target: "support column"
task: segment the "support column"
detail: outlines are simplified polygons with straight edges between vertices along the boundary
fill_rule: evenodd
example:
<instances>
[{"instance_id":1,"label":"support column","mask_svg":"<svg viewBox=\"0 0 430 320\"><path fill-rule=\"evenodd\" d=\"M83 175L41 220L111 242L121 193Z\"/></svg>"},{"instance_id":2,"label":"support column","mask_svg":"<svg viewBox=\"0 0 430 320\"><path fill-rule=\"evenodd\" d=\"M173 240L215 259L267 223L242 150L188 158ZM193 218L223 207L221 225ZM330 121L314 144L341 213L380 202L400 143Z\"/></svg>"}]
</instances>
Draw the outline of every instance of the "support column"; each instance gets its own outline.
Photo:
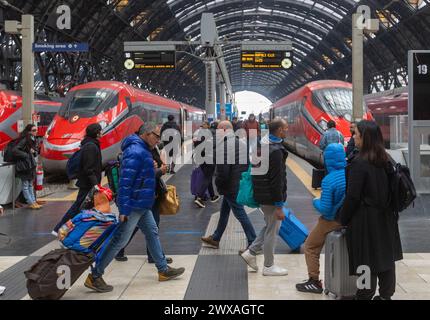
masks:
<instances>
[{"instance_id":1,"label":"support column","mask_svg":"<svg viewBox=\"0 0 430 320\"><path fill-rule=\"evenodd\" d=\"M357 20L363 17L362 14L353 14L352 19L353 24L352 33L352 72L353 94L353 119L356 121L360 121L363 117L363 65L364 61L363 56L363 47L364 39L363 29L359 27Z\"/></svg>"},{"instance_id":2,"label":"support column","mask_svg":"<svg viewBox=\"0 0 430 320\"><path fill-rule=\"evenodd\" d=\"M221 121L226 120L226 91L225 84L224 82L220 82L220 119Z\"/></svg>"},{"instance_id":3,"label":"support column","mask_svg":"<svg viewBox=\"0 0 430 320\"><path fill-rule=\"evenodd\" d=\"M215 61L205 61L206 75L206 100L205 104L207 117L208 117L208 121L214 121L216 118L216 70Z\"/></svg>"}]
</instances>

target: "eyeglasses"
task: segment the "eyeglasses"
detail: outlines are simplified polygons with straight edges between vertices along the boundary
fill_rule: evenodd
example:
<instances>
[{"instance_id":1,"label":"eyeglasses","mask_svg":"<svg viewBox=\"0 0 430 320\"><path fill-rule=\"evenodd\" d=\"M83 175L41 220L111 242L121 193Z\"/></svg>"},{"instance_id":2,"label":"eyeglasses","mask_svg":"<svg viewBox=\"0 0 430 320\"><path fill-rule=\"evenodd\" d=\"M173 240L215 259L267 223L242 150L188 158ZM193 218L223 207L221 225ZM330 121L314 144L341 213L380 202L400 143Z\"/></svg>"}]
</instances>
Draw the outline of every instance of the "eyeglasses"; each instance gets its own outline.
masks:
<instances>
[{"instance_id":1,"label":"eyeglasses","mask_svg":"<svg viewBox=\"0 0 430 320\"><path fill-rule=\"evenodd\" d=\"M37 132L39 130L35 129L32 129L31 132Z\"/></svg>"},{"instance_id":2,"label":"eyeglasses","mask_svg":"<svg viewBox=\"0 0 430 320\"><path fill-rule=\"evenodd\" d=\"M161 136L158 134L154 132L150 132L158 138L156 139L161 139Z\"/></svg>"}]
</instances>

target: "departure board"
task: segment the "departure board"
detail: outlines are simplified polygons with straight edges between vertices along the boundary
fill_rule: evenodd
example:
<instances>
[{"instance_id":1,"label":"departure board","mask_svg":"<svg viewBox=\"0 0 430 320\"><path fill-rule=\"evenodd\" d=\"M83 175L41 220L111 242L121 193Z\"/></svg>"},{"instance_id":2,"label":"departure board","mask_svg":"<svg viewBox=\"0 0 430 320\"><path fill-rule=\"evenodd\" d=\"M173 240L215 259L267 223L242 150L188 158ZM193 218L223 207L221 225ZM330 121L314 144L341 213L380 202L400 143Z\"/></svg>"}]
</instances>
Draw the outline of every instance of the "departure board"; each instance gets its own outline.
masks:
<instances>
[{"instance_id":1,"label":"departure board","mask_svg":"<svg viewBox=\"0 0 430 320\"><path fill-rule=\"evenodd\" d=\"M175 70L176 64L176 56L175 51L145 51L141 52L125 52L125 56L124 67L128 70L152 70L150 71L159 70Z\"/></svg>"},{"instance_id":2,"label":"departure board","mask_svg":"<svg viewBox=\"0 0 430 320\"><path fill-rule=\"evenodd\" d=\"M430 120L430 56L430 52L420 52L418 53L414 53L413 62L413 120Z\"/></svg>"},{"instance_id":3,"label":"departure board","mask_svg":"<svg viewBox=\"0 0 430 320\"><path fill-rule=\"evenodd\" d=\"M292 51L264 51L260 50L256 51L252 50L246 50L248 51L241 50L241 69L260 70L290 70L293 66L293 62Z\"/></svg>"}]
</instances>

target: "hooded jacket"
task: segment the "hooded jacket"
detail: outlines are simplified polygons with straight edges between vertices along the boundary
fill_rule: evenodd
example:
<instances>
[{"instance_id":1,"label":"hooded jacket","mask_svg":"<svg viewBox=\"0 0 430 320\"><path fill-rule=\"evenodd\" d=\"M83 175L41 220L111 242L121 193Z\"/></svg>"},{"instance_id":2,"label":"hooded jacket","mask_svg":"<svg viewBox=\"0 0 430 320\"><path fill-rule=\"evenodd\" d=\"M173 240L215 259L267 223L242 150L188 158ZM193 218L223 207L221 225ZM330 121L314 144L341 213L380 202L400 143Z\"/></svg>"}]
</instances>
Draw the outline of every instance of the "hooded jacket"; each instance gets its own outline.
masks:
<instances>
[{"instance_id":1,"label":"hooded jacket","mask_svg":"<svg viewBox=\"0 0 430 320\"><path fill-rule=\"evenodd\" d=\"M118 206L120 214L128 216L132 210L152 209L155 198L155 190L156 180L152 154L150 149L146 142L141 139L137 134L133 134L124 140L121 147L123 154L120 176L118 196Z\"/></svg>"},{"instance_id":2,"label":"hooded jacket","mask_svg":"<svg viewBox=\"0 0 430 320\"><path fill-rule=\"evenodd\" d=\"M316 209L325 219L331 221L336 219L336 213L341 206L343 202L345 195L346 182L345 173L346 161L344 148L341 144L333 143L326 147L324 154L325 165L328 173L322 181L321 190L322 188L321 198L314 199L313 204Z\"/></svg>"},{"instance_id":3,"label":"hooded jacket","mask_svg":"<svg viewBox=\"0 0 430 320\"><path fill-rule=\"evenodd\" d=\"M262 144L269 143L269 168L267 174L263 175L252 175L254 193L254 198L257 203L265 205L273 205L278 207L282 207L287 198L286 159L287 161L288 153L282 139L272 135L270 135L268 139L266 135L261 142Z\"/></svg>"},{"instance_id":4,"label":"hooded jacket","mask_svg":"<svg viewBox=\"0 0 430 320\"><path fill-rule=\"evenodd\" d=\"M80 169L78 175L78 179L77 186L80 188L87 188L89 189L96 185L101 183L102 173L102 157L101 153L100 144L98 140L94 138L86 136L81 143L81 156Z\"/></svg>"}]
</instances>

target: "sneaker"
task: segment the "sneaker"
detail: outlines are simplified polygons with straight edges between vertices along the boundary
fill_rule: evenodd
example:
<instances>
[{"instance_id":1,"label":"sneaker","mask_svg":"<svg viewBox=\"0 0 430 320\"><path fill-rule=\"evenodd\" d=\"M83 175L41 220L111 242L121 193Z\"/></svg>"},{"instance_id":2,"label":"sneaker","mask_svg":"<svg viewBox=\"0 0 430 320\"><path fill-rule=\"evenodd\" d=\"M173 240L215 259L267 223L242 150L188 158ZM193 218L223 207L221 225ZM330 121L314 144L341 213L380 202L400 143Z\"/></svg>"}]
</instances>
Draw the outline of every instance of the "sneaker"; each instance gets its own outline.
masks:
<instances>
[{"instance_id":1,"label":"sneaker","mask_svg":"<svg viewBox=\"0 0 430 320\"><path fill-rule=\"evenodd\" d=\"M96 291L102 293L109 292L113 291L113 286L107 285L103 279L102 277L97 278L93 278L92 274L89 274L84 284L84 286L88 288Z\"/></svg>"},{"instance_id":2,"label":"sneaker","mask_svg":"<svg viewBox=\"0 0 430 320\"><path fill-rule=\"evenodd\" d=\"M34 203L32 204L27 208L34 210L38 210L42 208L43 207L37 204L38 203Z\"/></svg>"},{"instance_id":3,"label":"sneaker","mask_svg":"<svg viewBox=\"0 0 430 320\"><path fill-rule=\"evenodd\" d=\"M196 201L195 199L194 203L201 208L205 208L205 205L202 199L200 198L196 198Z\"/></svg>"},{"instance_id":4,"label":"sneaker","mask_svg":"<svg viewBox=\"0 0 430 320\"><path fill-rule=\"evenodd\" d=\"M128 261L128 257L124 255L120 255L122 256L117 256L116 255L115 260L119 262L124 262Z\"/></svg>"},{"instance_id":5,"label":"sneaker","mask_svg":"<svg viewBox=\"0 0 430 320\"><path fill-rule=\"evenodd\" d=\"M245 261L248 265L249 267L255 271L258 271L257 261L256 260L256 256L252 255L250 251L248 250L247 250L240 255Z\"/></svg>"},{"instance_id":6,"label":"sneaker","mask_svg":"<svg viewBox=\"0 0 430 320\"><path fill-rule=\"evenodd\" d=\"M201 241L209 247L216 249L219 249L219 241L217 241L213 240L212 236L207 236L209 237L203 237L202 236Z\"/></svg>"},{"instance_id":7,"label":"sneaker","mask_svg":"<svg viewBox=\"0 0 430 320\"><path fill-rule=\"evenodd\" d=\"M302 283L296 284L296 289L301 292L312 293L321 294L323 291L323 287L321 281L310 278L309 280L305 281Z\"/></svg>"},{"instance_id":8,"label":"sneaker","mask_svg":"<svg viewBox=\"0 0 430 320\"><path fill-rule=\"evenodd\" d=\"M244 249L240 249L238 252L239 255L243 254L248 248ZM254 254L258 255L262 255L263 254L263 250L262 249L258 251Z\"/></svg>"},{"instance_id":9,"label":"sneaker","mask_svg":"<svg viewBox=\"0 0 430 320\"><path fill-rule=\"evenodd\" d=\"M218 195L213 196L215 197L211 197L211 202L213 203L217 202L220 198L220 196Z\"/></svg>"},{"instance_id":10,"label":"sneaker","mask_svg":"<svg viewBox=\"0 0 430 320\"><path fill-rule=\"evenodd\" d=\"M48 201L40 200L36 200L36 203L39 205L45 205L47 202Z\"/></svg>"},{"instance_id":11,"label":"sneaker","mask_svg":"<svg viewBox=\"0 0 430 320\"><path fill-rule=\"evenodd\" d=\"M376 296L371 300L391 300L391 298L385 298L381 296Z\"/></svg>"},{"instance_id":12,"label":"sneaker","mask_svg":"<svg viewBox=\"0 0 430 320\"><path fill-rule=\"evenodd\" d=\"M166 271L162 272L158 272L159 277L159 281L166 281L174 279L178 277L184 273L185 269L186 268L180 267L182 268L173 268L169 266L168 266Z\"/></svg>"},{"instance_id":13,"label":"sneaker","mask_svg":"<svg viewBox=\"0 0 430 320\"><path fill-rule=\"evenodd\" d=\"M54 229L53 231L52 229L51 234L52 235L56 237L58 237L58 231L57 233Z\"/></svg>"},{"instance_id":14,"label":"sneaker","mask_svg":"<svg viewBox=\"0 0 430 320\"><path fill-rule=\"evenodd\" d=\"M264 267L263 270L263 275L266 276L284 276L288 274L288 270L284 268L274 265L270 266L272 267Z\"/></svg>"}]
</instances>

